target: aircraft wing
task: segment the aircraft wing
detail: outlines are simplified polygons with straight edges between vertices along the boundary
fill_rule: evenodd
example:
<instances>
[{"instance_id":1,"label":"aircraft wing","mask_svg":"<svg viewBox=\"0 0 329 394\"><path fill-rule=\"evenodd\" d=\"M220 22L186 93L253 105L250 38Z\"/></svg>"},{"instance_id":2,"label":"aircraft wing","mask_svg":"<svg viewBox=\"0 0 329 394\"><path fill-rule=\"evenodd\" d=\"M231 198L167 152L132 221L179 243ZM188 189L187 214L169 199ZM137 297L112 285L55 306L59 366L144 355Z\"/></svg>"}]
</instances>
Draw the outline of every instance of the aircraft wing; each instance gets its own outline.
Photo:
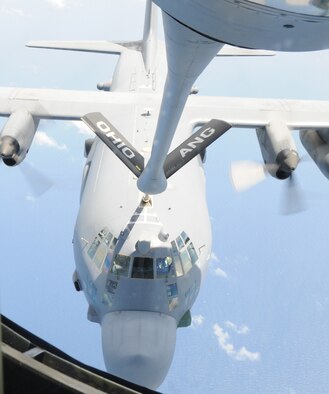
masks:
<instances>
[{"instance_id":1,"label":"aircraft wing","mask_svg":"<svg viewBox=\"0 0 329 394\"><path fill-rule=\"evenodd\" d=\"M112 92L57 90L53 89L34 89L12 88L0 88L0 116L8 116L18 110L24 108L32 115L41 119L74 120L79 120L86 114L92 112L105 112L111 109L111 111L120 111L126 108L130 105L138 104L153 107L157 102L157 97L149 97L145 94L132 94L124 92ZM158 98L160 104L161 97Z\"/></svg>"},{"instance_id":2,"label":"aircraft wing","mask_svg":"<svg viewBox=\"0 0 329 394\"><path fill-rule=\"evenodd\" d=\"M197 96L191 95L188 100L181 121L196 124L202 124L207 122L211 119L223 119L234 127L255 128L264 126L275 120L279 120L285 123L291 129L322 128L329 128L329 101L318 101L246 98L207 96ZM139 93L86 91L45 89L0 88L0 116L8 116L19 109L24 108L32 115L42 119L79 120L88 113L93 112L107 113L111 111L124 111L131 105L139 105L154 108L159 108L161 101L161 96Z\"/></svg>"},{"instance_id":3,"label":"aircraft wing","mask_svg":"<svg viewBox=\"0 0 329 394\"><path fill-rule=\"evenodd\" d=\"M131 41L133 42L125 41L114 42L106 41L31 41L26 44L26 46L32 48L52 49L87 52L104 53L110 54L119 55L125 50L128 49L142 51L142 41ZM234 54L234 49L227 48L225 52L224 56L230 56L233 51ZM246 51L242 51L242 55L246 55ZM267 51L260 51L263 52L269 52ZM248 51L252 53L252 51Z\"/></svg>"},{"instance_id":4,"label":"aircraft wing","mask_svg":"<svg viewBox=\"0 0 329 394\"><path fill-rule=\"evenodd\" d=\"M190 96L186 107L183 116L195 123L204 123L213 118L224 120L229 123L234 127L249 128L255 128L264 126L275 120L279 120L286 124L290 129L323 128L329 128L329 101L272 99L243 98L228 97Z\"/></svg>"}]
</instances>

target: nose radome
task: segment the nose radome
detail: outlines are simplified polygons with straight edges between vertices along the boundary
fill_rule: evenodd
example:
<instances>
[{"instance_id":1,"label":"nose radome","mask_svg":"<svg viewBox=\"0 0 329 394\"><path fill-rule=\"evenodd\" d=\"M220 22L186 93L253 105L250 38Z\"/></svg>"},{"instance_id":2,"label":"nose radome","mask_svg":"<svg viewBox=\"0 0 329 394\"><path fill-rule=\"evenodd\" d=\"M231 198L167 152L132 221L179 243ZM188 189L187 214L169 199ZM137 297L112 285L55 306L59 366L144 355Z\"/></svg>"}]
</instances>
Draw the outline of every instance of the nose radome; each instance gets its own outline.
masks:
<instances>
[{"instance_id":1,"label":"nose radome","mask_svg":"<svg viewBox=\"0 0 329 394\"><path fill-rule=\"evenodd\" d=\"M136 311L121 311L106 314L103 318L101 323L102 331L102 340L103 354L106 367L109 372L117 376L137 384L153 389L159 387L165 378L171 364L175 348L176 336L176 320L171 316L156 312Z\"/></svg>"}]
</instances>

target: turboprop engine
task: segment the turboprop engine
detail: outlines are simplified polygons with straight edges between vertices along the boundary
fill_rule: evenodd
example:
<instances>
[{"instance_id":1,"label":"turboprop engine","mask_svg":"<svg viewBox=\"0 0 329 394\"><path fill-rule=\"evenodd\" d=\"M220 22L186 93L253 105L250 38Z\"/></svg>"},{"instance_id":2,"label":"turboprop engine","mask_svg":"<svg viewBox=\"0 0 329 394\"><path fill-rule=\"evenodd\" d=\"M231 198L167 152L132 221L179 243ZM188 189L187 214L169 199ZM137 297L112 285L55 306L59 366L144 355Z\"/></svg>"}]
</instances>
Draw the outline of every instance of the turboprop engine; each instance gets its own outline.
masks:
<instances>
[{"instance_id":1,"label":"turboprop engine","mask_svg":"<svg viewBox=\"0 0 329 394\"><path fill-rule=\"evenodd\" d=\"M272 121L266 126L256 130L261 151L267 172L272 176L278 179L286 179L291 176L292 173L296 168L299 162L299 157L297 152L295 143L291 135L291 132L287 126L287 125L280 121Z\"/></svg>"},{"instance_id":2,"label":"turboprop engine","mask_svg":"<svg viewBox=\"0 0 329 394\"><path fill-rule=\"evenodd\" d=\"M246 190L264 180L268 174L277 179L289 179L291 185L293 171L295 170L300 160L297 152L295 143L291 135L291 131L286 124L279 120L274 120L265 126L257 128L256 131L264 164L251 161L233 162L231 168L231 180L236 191L241 191Z\"/></svg>"},{"instance_id":3,"label":"turboprop engine","mask_svg":"<svg viewBox=\"0 0 329 394\"><path fill-rule=\"evenodd\" d=\"M297 166L300 160L297 152L295 143L291 135L291 132L285 123L279 120L275 120L263 127L256 129L258 139L264 163L265 164L249 161L231 163L231 180L236 191L240 192L249 188L264 180L268 174L277 179L287 179L284 198L284 203L281 212L285 214L297 213L305 209L305 204L303 200L302 195L294 178L293 173Z\"/></svg>"},{"instance_id":4,"label":"turboprop engine","mask_svg":"<svg viewBox=\"0 0 329 394\"><path fill-rule=\"evenodd\" d=\"M9 166L14 166L20 164L25 158L31 145L40 120L31 115L26 109L21 109L12 113L2 130L0 137L0 155L4 163Z\"/></svg>"},{"instance_id":5,"label":"turboprop engine","mask_svg":"<svg viewBox=\"0 0 329 394\"><path fill-rule=\"evenodd\" d=\"M300 130L300 137L302 144L313 160L322 173L329 179L329 129L311 129L307 130Z\"/></svg>"}]
</instances>

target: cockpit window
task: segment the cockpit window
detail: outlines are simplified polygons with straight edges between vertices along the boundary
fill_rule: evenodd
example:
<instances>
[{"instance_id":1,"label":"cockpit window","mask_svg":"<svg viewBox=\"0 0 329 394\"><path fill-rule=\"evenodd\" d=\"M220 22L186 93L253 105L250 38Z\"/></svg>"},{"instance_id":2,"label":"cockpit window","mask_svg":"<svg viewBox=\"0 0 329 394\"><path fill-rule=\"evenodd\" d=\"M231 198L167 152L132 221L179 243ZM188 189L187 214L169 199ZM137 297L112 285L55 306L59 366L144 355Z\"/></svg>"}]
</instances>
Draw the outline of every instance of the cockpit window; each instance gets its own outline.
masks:
<instances>
[{"instance_id":1,"label":"cockpit window","mask_svg":"<svg viewBox=\"0 0 329 394\"><path fill-rule=\"evenodd\" d=\"M107 246L109 246L111 241L113 237L113 236L111 232L107 232L109 233L104 237L104 241Z\"/></svg>"},{"instance_id":2,"label":"cockpit window","mask_svg":"<svg viewBox=\"0 0 329 394\"><path fill-rule=\"evenodd\" d=\"M135 257L133 263L132 274L132 278L137 278L152 279L154 278L153 265L153 260L152 258L142 257Z\"/></svg>"},{"instance_id":3,"label":"cockpit window","mask_svg":"<svg viewBox=\"0 0 329 394\"><path fill-rule=\"evenodd\" d=\"M176 238L177 245L179 250L180 250L184 247L184 243L180 236Z\"/></svg>"},{"instance_id":4,"label":"cockpit window","mask_svg":"<svg viewBox=\"0 0 329 394\"><path fill-rule=\"evenodd\" d=\"M174 269L172 263L172 258L168 256L166 257L162 257L156 258L156 276L158 279L163 278L173 277L175 276Z\"/></svg>"},{"instance_id":5,"label":"cockpit window","mask_svg":"<svg viewBox=\"0 0 329 394\"><path fill-rule=\"evenodd\" d=\"M117 238L115 237L114 236L111 242L110 247L112 249L114 249L115 245L116 247L117 242Z\"/></svg>"},{"instance_id":6,"label":"cockpit window","mask_svg":"<svg viewBox=\"0 0 329 394\"><path fill-rule=\"evenodd\" d=\"M183 270L176 243L175 241L172 241L171 245L172 245L173 256L176 272L177 277L183 276L184 273Z\"/></svg>"},{"instance_id":7,"label":"cockpit window","mask_svg":"<svg viewBox=\"0 0 329 394\"><path fill-rule=\"evenodd\" d=\"M192 267L192 263L189 255L187 251L185 249L181 254L181 258L184 271L186 274Z\"/></svg>"},{"instance_id":8,"label":"cockpit window","mask_svg":"<svg viewBox=\"0 0 329 394\"><path fill-rule=\"evenodd\" d=\"M108 228L106 227L104 227L98 234L98 236L101 237L99 238L103 240L108 232Z\"/></svg>"},{"instance_id":9,"label":"cockpit window","mask_svg":"<svg viewBox=\"0 0 329 394\"><path fill-rule=\"evenodd\" d=\"M117 240L109 230L107 227L103 227L98 233L89 247L87 251L89 256L99 270L103 268L107 271L110 263L110 259L108 255L108 252L113 250L117 241ZM106 262L104 266L104 261Z\"/></svg>"},{"instance_id":10,"label":"cockpit window","mask_svg":"<svg viewBox=\"0 0 329 394\"><path fill-rule=\"evenodd\" d=\"M191 259L193 265L197 260L198 258L198 256L195 250L193 243L191 242L187 247L188 252Z\"/></svg>"},{"instance_id":11,"label":"cockpit window","mask_svg":"<svg viewBox=\"0 0 329 394\"><path fill-rule=\"evenodd\" d=\"M177 277L187 273L198 260L198 255L192 242L187 234L183 231L176 239L177 240L171 242L173 254Z\"/></svg>"},{"instance_id":12,"label":"cockpit window","mask_svg":"<svg viewBox=\"0 0 329 394\"><path fill-rule=\"evenodd\" d=\"M88 250L88 254L91 259L93 259L100 244L100 240L96 237L91 245Z\"/></svg>"},{"instance_id":13,"label":"cockpit window","mask_svg":"<svg viewBox=\"0 0 329 394\"><path fill-rule=\"evenodd\" d=\"M130 256L126 256L118 254L118 255L115 256L113 264L111 268L111 273L122 276L124 276L128 277L129 273L130 263Z\"/></svg>"},{"instance_id":14,"label":"cockpit window","mask_svg":"<svg viewBox=\"0 0 329 394\"><path fill-rule=\"evenodd\" d=\"M181 234L181 238L182 238L185 245L187 245L187 244L190 240L190 239L187 234L183 231Z\"/></svg>"},{"instance_id":15,"label":"cockpit window","mask_svg":"<svg viewBox=\"0 0 329 394\"><path fill-rule=\"evenodd\" d=\"M166 279L180 277L188 273L198 259L198 254L192 242L187 234L183 231L176 239L171 242L171 251L163 252L164 256L158 257L160 250L156 253L155 257L137 256L127 256L119 254L114 254L111 252L115 247L117 240L107 229L103 229L98 235L93 243L90 247L88 253L92 256L97 267L101 269L102 262L105 261L103 270L118 276L130 277L137 279ZM105 247L108 252L106 256L99 244Z\"/></svg>"}]
</instances>

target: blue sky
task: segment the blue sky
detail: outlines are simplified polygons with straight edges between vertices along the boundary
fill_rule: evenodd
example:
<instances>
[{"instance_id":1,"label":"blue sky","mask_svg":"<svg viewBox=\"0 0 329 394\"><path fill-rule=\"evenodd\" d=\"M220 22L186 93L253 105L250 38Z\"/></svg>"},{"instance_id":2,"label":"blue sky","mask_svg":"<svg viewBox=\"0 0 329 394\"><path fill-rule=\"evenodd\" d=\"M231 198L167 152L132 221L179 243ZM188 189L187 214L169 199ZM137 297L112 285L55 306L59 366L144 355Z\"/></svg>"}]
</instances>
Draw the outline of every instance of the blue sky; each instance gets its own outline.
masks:
<instances>
[{"instance_id":1,"label":"blue sky","mask_svg":"<svg viewBox=\"0 0 329 394\"><path fill-rule=\"evenodd\" d=\"M254 130L233 129L208 150L206 165L209 209L213 227L213 258L205 284L192 311L193 323L191 328L178 330L175 357L167 378L159 390L166 393L287 393L324 393L328 391L329 339L329 274L327 233L329 184L311 160L299 165L296 174L308 204L308 210L298 215L282 216L278 213L284 184L272 178L242 194L235 194L229 181L229 164L236 160L262 160ZM1 311L7 316L79 360L103 369L99 326L86 320L87 305L83 295L75 292L71 281L74 265L71 241L79 199L79 189L83 163L84 131L72 123L48 121L40 123L38 135L27 160L48 174L56 185L47 193L35 201L18 168L0 167L2 186L0 212L2 225L1 292ZM37 50L24 48L25 41L43 39L139 39L142 34L144 2L135 0L100 0L96 3L89 0L3 0L0 6L0 20L3 32L8 32L1 41L0 86L12 86L80 89L95 89L97 82L110 79L116 58L104 55ZM329 53L325 51L311 54L282 54L268 58L216 58L197 82L201 95L215 95L310 99L328 99L329 84L328 75ZM301 155L305 154L296 133L295 138Z\"/></svg>"}]
</instances>

